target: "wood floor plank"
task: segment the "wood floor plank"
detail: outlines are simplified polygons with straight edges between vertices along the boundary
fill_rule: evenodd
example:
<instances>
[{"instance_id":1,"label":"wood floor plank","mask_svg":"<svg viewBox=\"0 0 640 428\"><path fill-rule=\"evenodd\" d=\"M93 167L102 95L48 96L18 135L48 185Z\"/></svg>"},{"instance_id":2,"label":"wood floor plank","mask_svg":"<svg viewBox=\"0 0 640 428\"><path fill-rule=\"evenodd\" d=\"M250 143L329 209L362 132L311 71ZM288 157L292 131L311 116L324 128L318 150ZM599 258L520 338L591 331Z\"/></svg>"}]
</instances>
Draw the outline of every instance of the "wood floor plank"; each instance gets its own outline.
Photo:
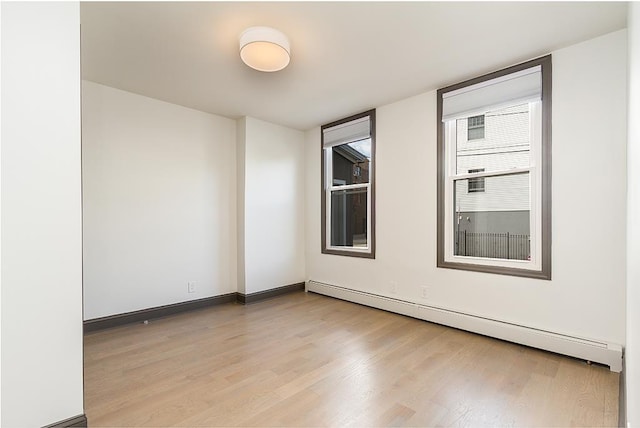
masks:
<instances>
[{"instance_id":1,"label":"wood floor plank","mask_svg":"<svg viewBox=\"0 0 640 428\"><path fill-rule=\"evenodd\" d=\"M185 426L202 427L225 426L277 427L310 426L457 426L461 427L574 426L617 426L619 377L602 366L526 347L310 293L296 293L249 305L229 304L85 335L85 406L90 426Z\"/></svg>"}]
</instances>

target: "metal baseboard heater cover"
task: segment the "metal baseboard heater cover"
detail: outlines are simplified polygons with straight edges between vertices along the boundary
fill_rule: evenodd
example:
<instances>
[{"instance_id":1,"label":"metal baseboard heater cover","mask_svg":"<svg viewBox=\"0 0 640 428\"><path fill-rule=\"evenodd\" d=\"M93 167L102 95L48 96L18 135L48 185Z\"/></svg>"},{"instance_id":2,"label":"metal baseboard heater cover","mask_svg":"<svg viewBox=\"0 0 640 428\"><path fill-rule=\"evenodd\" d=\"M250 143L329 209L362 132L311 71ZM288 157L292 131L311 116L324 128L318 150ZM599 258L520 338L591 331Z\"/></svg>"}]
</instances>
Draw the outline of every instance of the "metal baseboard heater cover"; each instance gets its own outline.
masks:
<instances>
[{"instance_id":1,"label":"metal baseboard heater cover","mask_svg":"<svg viewBox=\"0 0 640 428\"><path fill-rule=\"evenodd\" d=\"M569 356L603 364L609 366L611 371L620 373L622 369L622 357L623 353L621 345L608 343L560 334L528 327L421 304L406 301L332 285L311 280L307 282L306 290L320 294L412 317L520 344Z\"/></svg>"}]
</instances>

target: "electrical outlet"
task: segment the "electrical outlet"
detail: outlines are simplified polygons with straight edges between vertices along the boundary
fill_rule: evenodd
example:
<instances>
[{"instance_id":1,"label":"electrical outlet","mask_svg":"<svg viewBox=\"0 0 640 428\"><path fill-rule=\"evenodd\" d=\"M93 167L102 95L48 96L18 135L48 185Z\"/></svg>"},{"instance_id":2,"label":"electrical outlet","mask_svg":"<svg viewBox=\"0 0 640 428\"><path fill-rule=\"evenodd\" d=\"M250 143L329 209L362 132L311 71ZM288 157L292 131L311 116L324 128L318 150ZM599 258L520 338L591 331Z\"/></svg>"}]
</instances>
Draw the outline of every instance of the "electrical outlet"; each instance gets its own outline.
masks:
<instances>
[{"instance_id":1,"label":"electrical outlet","mask_svg":"<svg viewBox=\"0 0 640 428\"><path fill-rule=\"evenodd\" d=\"M188 293L195 293L196 286L196 282L194 281L190 281L192 282L188 282Z\"/></svg>"},{"instance_id":2,"label":"electrical outlet","mask_svg":"<svg viewBox=\"0 0 640 428\"><path fill-rule=\"evenodd\" d=\"M390 284L390 289L392 294L396 294L397 292L397 282L395 281L391 281Z\"/></svg>"},{"instance_id":3,"label":"electrical outlet","mask_svg":"<svg viewBox=\"0 0 640 428\"><path fill-rule=\"evenodd\" d=\"M429 298L430 292L430 287L428 286L423 286L422 289L422 298L425 299Z\"/></svg>"}]
</instances>

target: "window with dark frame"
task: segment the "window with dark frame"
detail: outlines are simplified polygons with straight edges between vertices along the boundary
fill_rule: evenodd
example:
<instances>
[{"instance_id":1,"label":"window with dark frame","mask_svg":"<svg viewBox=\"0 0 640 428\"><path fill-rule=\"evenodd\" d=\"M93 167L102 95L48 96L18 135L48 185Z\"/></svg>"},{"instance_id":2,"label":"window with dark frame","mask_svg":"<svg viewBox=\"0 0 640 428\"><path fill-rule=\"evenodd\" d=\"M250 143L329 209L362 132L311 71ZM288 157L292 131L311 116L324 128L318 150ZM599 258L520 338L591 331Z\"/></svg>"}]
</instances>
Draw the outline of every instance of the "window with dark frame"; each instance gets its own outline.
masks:
<instances>
[{"instance_id":1,"label":"window with dark frame","mask_svg":"<svg viewBox=\"0 0 640 428\"><path fill-rule=\"evenodd\" d=\"M321 231L322 253L358 257L375 258L375 192L374 177L375 141L375 109L321 126L322 168L322 226Z\"/></svg>"},{"instance_id":2,"label":"window with dark frame","mask_svg":"<svg viewBox=\"0 0 640 428\"><path fill-rule=\"evenodd\" d=\"M458 269L551 280L551 55L534 60L441 89L437 91L438 201L437 224L437 267ZM485 140L486 124L497 131ZM485 139L480 144L468 145L467 141Z\"/></svg>"},{"instance_id":3,"label":"window with dark frame","mask_svg":"<svg viewBox=\"0 0 640 428\"><path fill-rule=\"evenodd\" d=\"M477 116L469 117L467 120L467 140L485 139L485 115L479 115Z\"/></svg>"},{"instance_id":4,"label":"window with dark frame","mask_svg":"<svg viewBox=\"0 0 640 428\"><path fill-rule=\"evenodd\" d=\"M468 181L468 190L467 188L468 193L485 192L485 186L484 177L476 177L474 178L469 178ZM484 172L485 170L483 167L478 169L472 169L468 170L469 174Z\"/></svg>"}]
</instances>

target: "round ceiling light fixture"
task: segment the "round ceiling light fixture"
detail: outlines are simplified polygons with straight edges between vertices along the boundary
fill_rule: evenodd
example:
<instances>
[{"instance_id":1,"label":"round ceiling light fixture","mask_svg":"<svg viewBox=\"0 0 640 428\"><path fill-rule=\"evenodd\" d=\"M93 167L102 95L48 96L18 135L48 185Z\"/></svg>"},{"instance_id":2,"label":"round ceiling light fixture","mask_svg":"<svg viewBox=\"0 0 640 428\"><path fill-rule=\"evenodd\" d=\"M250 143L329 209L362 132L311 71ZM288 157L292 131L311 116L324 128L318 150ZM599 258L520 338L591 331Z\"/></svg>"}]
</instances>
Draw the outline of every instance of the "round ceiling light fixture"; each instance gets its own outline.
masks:
<instances>
[{"instance_id":1,"label":"round ceiling light fixture","mask_svg":"<svg viewBox=\"0 0 640 428\"><path fill-rule=\"evenodd\" d=\"M283 69L290 63L290 46L288 38L281 32L270 27L259 26L247 28L239 37L240 46L240 56L244 63L250 67L259 71L268 72L275 72Z\"/></svg>"}]
</instances>

